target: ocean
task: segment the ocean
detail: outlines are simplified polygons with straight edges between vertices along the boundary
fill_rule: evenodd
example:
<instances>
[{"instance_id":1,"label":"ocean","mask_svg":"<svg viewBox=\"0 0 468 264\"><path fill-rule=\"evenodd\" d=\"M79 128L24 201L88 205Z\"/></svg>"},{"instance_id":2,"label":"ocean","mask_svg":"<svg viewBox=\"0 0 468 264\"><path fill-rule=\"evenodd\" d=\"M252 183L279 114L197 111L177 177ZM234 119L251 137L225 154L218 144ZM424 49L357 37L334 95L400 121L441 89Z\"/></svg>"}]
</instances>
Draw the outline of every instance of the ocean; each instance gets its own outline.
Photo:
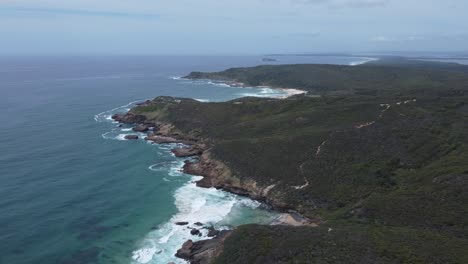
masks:
<instances>
[{"instance_id":1,"label":"ocean","mask_svg":"<svg viewBox=\"0 0 468 264\"><path fill-rule=\"evenodd\" d=\"M222 229L249 223L269 223L277 215L260 203L218 190L197 188L193 182L197 177L179 172L184 160L170 154L171 145L151 145L143 140L131 141L122 140L125 134L131 133L129 126L119 127L109 118L113 113L126 111L137 102L163 95L197 98L201 101L222 101L245 96L282 97L285 92L266 88L236 88L204 81L190 81L177 78L193 71L215 71L233 67L285 63L325 63L354 65L366 61L367 58L316 56L280 56L276 62L263 62L261 56L20 56L0 57L0 193L0 263L11 264L34 263L155 263L185 263L173 255L186 239L201 239L205 237L191 236L189 227L174 225L178 221L189 221L192 228L196 222ZM201 229L204 236L208 231Z\"/></svg>"}]
</instances>

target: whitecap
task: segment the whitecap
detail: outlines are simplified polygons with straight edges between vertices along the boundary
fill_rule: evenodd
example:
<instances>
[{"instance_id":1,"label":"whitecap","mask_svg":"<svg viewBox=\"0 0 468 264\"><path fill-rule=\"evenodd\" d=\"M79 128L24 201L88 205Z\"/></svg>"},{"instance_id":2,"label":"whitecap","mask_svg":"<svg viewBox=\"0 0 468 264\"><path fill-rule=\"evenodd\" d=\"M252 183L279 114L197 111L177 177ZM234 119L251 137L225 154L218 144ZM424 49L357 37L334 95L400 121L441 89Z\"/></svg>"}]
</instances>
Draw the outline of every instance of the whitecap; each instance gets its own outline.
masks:
<instances>
[{"instance_id":1,"label":"whitecap","mask_svg":"<svg viewBox=\"0 0 468 264\"><path fill-rule=\"evenodd\" d=\"M153 248L142 248L133 252L132 256L133 257L131 258L140 263L147 263L151 261L153 257L156 252L156 248L152 247Z\"/></svg>"},{"instance_id":2,"label":"whitecap","mask_svg":"<svg viewBox=\"0 0 468 264\"><path fill-rule=\"evenodd\" d=\"M168 78L171 78L169 79L176 80L188 80L190 79L184 78L181 76L172 76Z\"/></svg>"},{"instance_id":3,"label":"whitecap","mask_svg":"<svg viewBox=\"0 0 468 264\"><path fill-rule=\"evenodd\" d=\"M206 229L200 228L194 225L196 222L200 222L207 226L214 226L218 229L228 229L228 226L220 224L231 212L234 207L248 207L254 209L259 207L260 203L244 197L240 197L214 188L198 188L194 182L203 178L199 176L191 176L189 181L175 191L174 196L178 213L172 217L169 221L159 226L156 230L149 233L141 243L138 249L133 252L133 256L139 256L134 258L135 263L186 263L185 261L173 257L177 250L188 239L195 241L208 238ZM175 172L179 175L184 175L180 170L183 165L183 160L178 160L170 169L169 175ZM190 234L191 228L199 228L202 236L194 236ZM160 254L153 254L148 261L150 254L142 254L148 248L154 248L154 252L160 252ZM179 226L174 223L184 221L190 222L187 226ZM162 180L169 181L165 176ZM153 164L163 166L163 163Z\"/></svg>"},{"instance_id":4,"label":"whitecap","mask_svg":"<svg viewBox=\"0 0 468 264\"><path fill-rule=\"evenodd\" d=\"M146 100L136 100L138 101L133 101L127 104L108 110L94 115L94 120L97 122L104 122L113 121L115 124L116 122L112 120L112 115L118 112L127 112L134 106L138 103Z\"/></svg>"},{"instance_id":5,"label":"whitecap","mask_svg":"<svg viewBox=\"0 0 468 264\"><path fill-rule=\"evenodd\" d=\"M129 135L127 134L119 134L115 137L114 138L114 139L119 140L128 140L124 138L126 137L125 136Z\"/></svg>"},{"instance_id":6,"label":"whitecap","mask_svg":"<svg viewBox=\"0 0 468 264\"><path fill-rule=\"evenodd\" d=\"M368 62L378 60L377 58L363 58L362 60L351 62L348 64L351 66L355 66L364 64Z\"/></svg>"},{"instance_id":7,"label":"whitecap","mask_svg":"<svg viewBox=\"0 0 468 264\"><path fill-rule=\"evenodd\" d=\"M210 102L210 100L208 99L200 99L196 98L195 100L199 101L200 102Z\"/></svg>"}]
</instances>

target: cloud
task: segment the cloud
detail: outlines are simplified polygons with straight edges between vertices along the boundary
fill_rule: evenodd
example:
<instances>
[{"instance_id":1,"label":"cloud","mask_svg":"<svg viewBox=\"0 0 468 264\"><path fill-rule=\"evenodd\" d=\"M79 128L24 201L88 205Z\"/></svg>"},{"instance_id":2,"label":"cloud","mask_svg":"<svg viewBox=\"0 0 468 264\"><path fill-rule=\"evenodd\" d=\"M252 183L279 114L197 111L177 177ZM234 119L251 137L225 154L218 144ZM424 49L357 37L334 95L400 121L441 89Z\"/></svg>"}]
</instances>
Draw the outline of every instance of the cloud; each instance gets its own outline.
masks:
<instances>
[{"instance_id":1,"label":"cloud","mask_svg":"<svg viewBox=\"0 0 468 264\"><path fill-rule=\"evenodd\" d=\"M397 41L397 39L383 36L375 36L370 39L371 42L378 42L382 43L395 42Z\"/></svg>"},{"instance_id":2,"label":"cloud","mask_svg":"<svg viewBox=\"0 0 468 264\"><path fill-rule=\"evenodd\" d=\"M369 8L383 6L389 3L392 0L291 0L294 2L300 2L310 4L327 4L331 7L338 8L348 7L355 8Z\"/></svg>"},{"instance_id":3,"label":"cloud","mask_svg":"<svg viewBox=\"0 0 468 264\"><path fill-rule=\"evenodd\" d=\"M75 9L59 8L25 7L0 7L0 11L12 12L25 13L40 13L47 14L68 15L91 16L117 17L126 18L141 18L152 19L159 18L159 15L152 13L127 12L109 11L88 10L84 9Z\"/></svg>"},{"instance_id":4,"label":"cloud","mask_svg":"<svg viewBox=\"0 0 468 264\"><path fill-rule=\"evenodd\" d=\"M345 1L340 1L343 2L342 5L351 7L356 8L367 8L383 6L389 3L389 0L349 0Z\"/></svg>"}]
</instances>

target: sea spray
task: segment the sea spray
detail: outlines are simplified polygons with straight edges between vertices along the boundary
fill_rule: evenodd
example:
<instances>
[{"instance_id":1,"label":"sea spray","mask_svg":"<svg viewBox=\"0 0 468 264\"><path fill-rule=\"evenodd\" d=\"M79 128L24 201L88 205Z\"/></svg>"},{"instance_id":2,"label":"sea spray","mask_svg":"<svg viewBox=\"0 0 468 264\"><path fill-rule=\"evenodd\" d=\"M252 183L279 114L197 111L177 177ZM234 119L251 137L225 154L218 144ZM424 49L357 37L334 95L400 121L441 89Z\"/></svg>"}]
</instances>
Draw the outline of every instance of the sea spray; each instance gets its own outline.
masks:
<instances>
[{"instance_id":1,"label":"sea spray","mask_svg":"<svg viewBox=\"0 0 468 264\"><path fill-rule=\"evenodd\" d=\"M365 57L358 61L350 62L349 65L352 66L356 66L361 65L372 61L379 60L376 58L369 58Z\"/></svg>"},{"instance_id":2,"label":"sea spray","mask_svg":"<svg viewBox=\"0 0 468 264\"><path fill-rule=\"evenodd\" d=\"M196 186L195 181L199 180L203 177L195 176L191 176L189 181L180 188L174 193L175 203L179 212L172 217L169 221L161 225L154 231L149 233L140 244L138 249L132 252L133 263L186 263L185 261L175 258L174 255L184 242L190 239L196 241L204 239L208 239L207 235L208 231L206 228L212 226L218 229L228 229L237 224L252 223L270 223L276 216L274 212L269 211L258 202L213 188L200 188ZM180 167L174 166L169 174L173 177L185 175L180 171ZM201 235L190 235L193 228L199 229ZM188 225L177 225L176 222L188 222ZM204 226L199 226L194 223L202 223Z\"/></svg>"}]
</instances>

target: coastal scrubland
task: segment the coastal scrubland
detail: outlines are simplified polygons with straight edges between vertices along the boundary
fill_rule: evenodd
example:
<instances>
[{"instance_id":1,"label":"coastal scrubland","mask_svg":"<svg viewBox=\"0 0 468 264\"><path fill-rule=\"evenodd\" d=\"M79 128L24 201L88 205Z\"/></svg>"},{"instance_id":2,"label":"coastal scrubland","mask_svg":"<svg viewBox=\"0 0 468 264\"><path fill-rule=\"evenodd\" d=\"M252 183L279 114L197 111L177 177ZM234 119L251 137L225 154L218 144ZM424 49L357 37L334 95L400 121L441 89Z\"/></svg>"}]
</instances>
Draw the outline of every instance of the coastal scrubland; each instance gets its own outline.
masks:
<instances>
[{"instance_id":1,"label":"coastal scrubland","mask_svg":"<svg viewBox=\"0 0 468 264\"><path fill-rule=\"evenodd\" d=\"M204 149L199 161L209 173L199 173L212 179L210 186L232 190L266 202L276 209L284 211L293 210L310 219L319 226L272 226L250 225L239 227L225 240L220 254L211 261L215 263L468 263L468 83L468 67L442 63L422 63L388 59L360 66L316 65L284 65L237 68L215 73L192 72L187 78L216 80L251 86L265 85L274 87L304 89L309 93L284 99L244 98L218 103L205 103L183 98L158 97L132 109L130 115L164 128L166 135L190 140Z\"/></svg>"}]
</instances>

